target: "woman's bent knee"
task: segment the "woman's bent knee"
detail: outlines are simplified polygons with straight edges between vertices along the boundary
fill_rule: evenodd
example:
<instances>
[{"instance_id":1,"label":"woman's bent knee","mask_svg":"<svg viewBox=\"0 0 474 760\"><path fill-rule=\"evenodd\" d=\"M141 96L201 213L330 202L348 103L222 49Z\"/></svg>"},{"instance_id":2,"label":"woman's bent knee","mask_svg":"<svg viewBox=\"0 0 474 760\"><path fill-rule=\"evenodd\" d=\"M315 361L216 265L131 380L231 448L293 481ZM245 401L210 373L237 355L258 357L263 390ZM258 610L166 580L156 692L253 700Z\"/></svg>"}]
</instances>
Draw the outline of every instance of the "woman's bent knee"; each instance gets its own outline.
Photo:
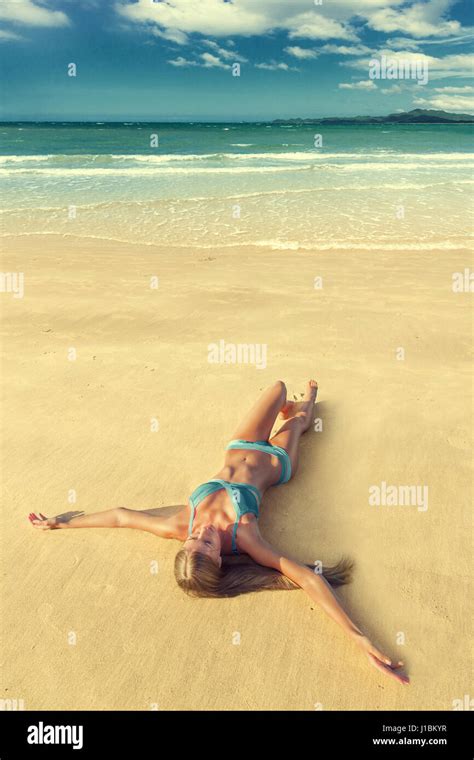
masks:
<instances>
[{"instance_id":1,"label":"woman's bent knee","mask_svg":"<svg viewBox=\"0 0 474 760\"><path fill-rule=\"evenodd\" d=\"M274 383L273 387L277 389L280 393L286 395L287 390L285 382L280 380L278 380Z\"/></svg>"}]
</instances>

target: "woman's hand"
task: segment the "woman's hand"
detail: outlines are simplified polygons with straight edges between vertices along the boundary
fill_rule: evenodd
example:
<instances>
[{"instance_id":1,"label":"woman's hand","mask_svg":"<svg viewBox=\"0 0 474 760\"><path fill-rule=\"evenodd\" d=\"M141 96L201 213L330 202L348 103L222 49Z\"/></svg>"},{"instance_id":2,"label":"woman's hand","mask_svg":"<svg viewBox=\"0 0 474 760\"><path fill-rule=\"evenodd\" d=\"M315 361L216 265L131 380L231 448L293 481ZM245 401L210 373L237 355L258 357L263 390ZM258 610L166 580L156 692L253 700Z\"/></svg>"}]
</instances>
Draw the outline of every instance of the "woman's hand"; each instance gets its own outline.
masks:
<instances>
[{"instance_id":1,"label":"woman's hand","mask_svg":"<svg viewBox=\"0 0 474 760\"><path fill-rule=\"evenodd\" d=\"M367 656L370 663L383 673L390 676L400 683L405 684L409 684L409 678L397 672L398 669L403 666L403 661L398 661L397 663L393 663L390 658L377 649L365 635L361 637L358 637L357 642Z\"/></svg>"},{"instance_id":2,"label":"woman's hand","mask_svg":"<svg viewBox=\"0 0 474 760\"><path fill-rule=\"evenodd\" d=\"M40 512L38 517L35 513L29 513L29 519L32 525L36 528L42 530L51 530L59 528L59 521L57 517L47 518Z\"/></svg>"}]
</instances>

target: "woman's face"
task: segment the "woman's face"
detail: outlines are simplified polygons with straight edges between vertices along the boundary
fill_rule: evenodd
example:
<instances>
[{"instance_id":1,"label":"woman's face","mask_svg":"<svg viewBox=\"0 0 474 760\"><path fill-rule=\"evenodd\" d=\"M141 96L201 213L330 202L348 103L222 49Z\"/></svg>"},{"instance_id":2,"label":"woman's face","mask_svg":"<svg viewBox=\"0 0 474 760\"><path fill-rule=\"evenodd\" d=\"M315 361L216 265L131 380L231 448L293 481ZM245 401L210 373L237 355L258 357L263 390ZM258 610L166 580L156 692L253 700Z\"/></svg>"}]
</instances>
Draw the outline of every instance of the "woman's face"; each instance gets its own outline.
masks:
<instances>
[{"instance_id":1,"label":"woman's face","mask_svg":"<svg viewBox=\"0 0 474 760\"><path fill-rule=\"evenodd\" d=\"M210 557L219 567L222 565L221 550L221 542L218 530L211 524L209 523L199 528L194 530L184 543L183 548L189 552L198 551Z\"/></svg>"}]
</instances>

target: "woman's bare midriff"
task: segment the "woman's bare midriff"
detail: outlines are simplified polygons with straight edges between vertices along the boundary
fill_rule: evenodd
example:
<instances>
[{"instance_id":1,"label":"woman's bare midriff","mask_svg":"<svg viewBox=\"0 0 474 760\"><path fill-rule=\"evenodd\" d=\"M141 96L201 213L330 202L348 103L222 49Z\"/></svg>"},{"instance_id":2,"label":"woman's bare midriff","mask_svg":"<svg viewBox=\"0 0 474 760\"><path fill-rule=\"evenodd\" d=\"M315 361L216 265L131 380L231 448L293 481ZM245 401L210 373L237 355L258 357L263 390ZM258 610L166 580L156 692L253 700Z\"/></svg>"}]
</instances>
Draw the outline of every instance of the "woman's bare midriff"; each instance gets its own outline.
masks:
<instances>
[{"instance_id":1,"label":"woman's bare midriff","mask_svg":"<svg viewBox=\"0 0 474 760\"><path fill-rule=\"evenodd\" d=\"M227 450L223 468L213 477L219 478L233 482L248 483L258 488L262 495L270 486L278 482L281 471L281 465L276 456L272 456L263 452L252 450Z\"/></svg>"}]
</instances>

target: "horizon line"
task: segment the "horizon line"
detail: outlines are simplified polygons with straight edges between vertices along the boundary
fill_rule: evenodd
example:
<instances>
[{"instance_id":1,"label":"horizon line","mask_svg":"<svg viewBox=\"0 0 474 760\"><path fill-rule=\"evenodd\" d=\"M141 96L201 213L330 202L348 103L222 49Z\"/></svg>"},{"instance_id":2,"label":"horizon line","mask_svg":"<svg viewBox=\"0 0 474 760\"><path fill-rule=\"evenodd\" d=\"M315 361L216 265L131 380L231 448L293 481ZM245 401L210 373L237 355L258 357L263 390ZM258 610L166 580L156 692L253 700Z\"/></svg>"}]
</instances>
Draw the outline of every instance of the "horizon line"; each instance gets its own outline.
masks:
<instances>
[{"instance_id":1,"label":"horizon line","mask_svg":"<svg viewBox=\"0 0 474 760\"><path fill-rule=\"evenodd\" d=\"M0 124L77 124L110 125L116 124L125 125L148 124L230 124L234 125L251 124L272 124L279 121L290 121L315 122L331 120L338 120L345 121L353 119L386 119L391 116L401 116L410 114L414 112L444 114L454 117L459 116L470 116L474 121L474 114L463 112L453 112L436 109L411 109L387 114L361 114L345 116L306 116L242 119L238 120L232 119L176 119L163 117L156 119L119 119L107 120L94 118L84 119L51 118L47 119L19 118L0 119Z\"/></svg>"}]
</instances>

